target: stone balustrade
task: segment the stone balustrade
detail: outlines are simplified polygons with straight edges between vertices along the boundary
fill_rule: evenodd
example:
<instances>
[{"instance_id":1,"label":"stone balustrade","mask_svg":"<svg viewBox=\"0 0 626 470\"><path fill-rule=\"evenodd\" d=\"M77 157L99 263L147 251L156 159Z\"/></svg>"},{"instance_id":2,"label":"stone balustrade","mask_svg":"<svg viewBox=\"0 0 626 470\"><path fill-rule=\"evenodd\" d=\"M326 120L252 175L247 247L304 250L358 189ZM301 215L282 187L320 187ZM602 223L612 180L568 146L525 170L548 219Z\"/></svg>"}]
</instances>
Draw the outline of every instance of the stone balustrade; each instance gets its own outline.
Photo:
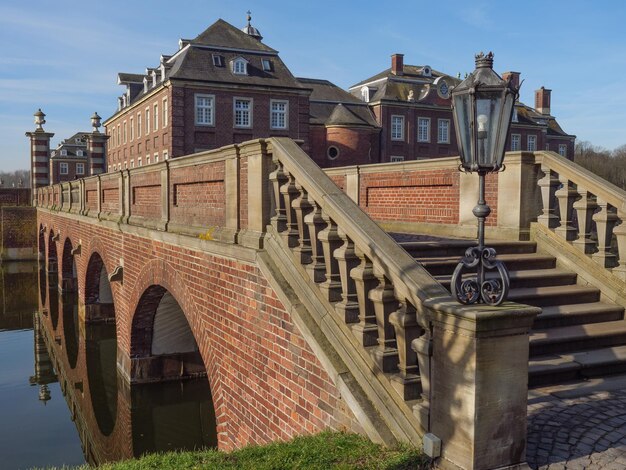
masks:
<instances>
[{"instance_id":1,"label":"stone balustrade","mask_svg":"<svg viewBox=\"0 0 626 470\"><path fill-rule=\"evenodd\" d=\"M538 152L535 157L542 176L537 183L541 190L542 212L537 216L538 223L551 230L566 242L575 247L621 280L626 280L626 192L612 184L553 152Z\"/></svg>"}]
</instances>

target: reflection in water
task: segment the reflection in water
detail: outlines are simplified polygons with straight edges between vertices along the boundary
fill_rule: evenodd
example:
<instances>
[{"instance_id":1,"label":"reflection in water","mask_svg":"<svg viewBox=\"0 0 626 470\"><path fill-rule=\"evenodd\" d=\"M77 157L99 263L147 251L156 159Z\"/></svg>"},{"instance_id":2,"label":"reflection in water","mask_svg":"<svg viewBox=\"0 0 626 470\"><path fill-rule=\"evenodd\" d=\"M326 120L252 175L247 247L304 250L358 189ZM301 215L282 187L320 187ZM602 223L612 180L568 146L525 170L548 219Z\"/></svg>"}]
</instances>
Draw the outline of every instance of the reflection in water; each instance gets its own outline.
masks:
<instances>
[{"instance_id":1,"label":"reflection in water","mask_svg":"<svg viewBox=\"0 0 626 470\"><path fill-rule=\"evenodd\" d=\"M62 304L63 302L63 334L65 341L66 353L69 365L73 370L76 366L78 357L79 341L79 330L78 307L78 296L77 292L68 292L63 294Z\"/></svg>"},{"instance_id":2,"label":"reflection in water","mask_svg":"<svg viewBox=\"0 0 626 470\"><path fill-rule=\"evenodd\" d=\"M31 262L13 262L0 264L0 331L5 330L32 329L33 325L32 313L37 309L37 265Z\"/></svg>"},{"instance_id":3,"label":"reflection in water","mask_svg":"<svg viewBox=\"0 0 626 470\"><path fill-rule=\"evenodd\" d=\"M176 449L194 449L217 445L215 416L207 380L197 379L183 382L171 382L133 386L131 392L131 400L134 417L133 424L133 445L134 457L148 453Z\"/></svg>"},{"instance_id":4,"label":"reflection in water","mask_svg":"<svg viewBox=\"0 0 626 470\"><path fill-rule=\"evenodd\" d=\"M114 428L117 410L117 374L116 359L117 345L115 324L101 323L89 324L87 328L86 350L87 374L93 409L100 432L105 436L110 435Z\"/></svg>"},{"instance_id":5,"label":"reflection in water","mask_svg":"<svg viewBox=\"0 0 626 470\"><path fill-rule=\"evenodd\" d=\"M82 443L83 452L87 462L96 465L109 461L131 458L152 452L217 446L216 421L209 384L207 378L130 386L117 372L117 345L115 324L104 321L83 323L76 293L58 294L58 289L49 289L49 316L38 315L43 326L47 344L62 386L62 390ZM57 310L62 310L60 329L55 333L52 304L55 293Z\"/></svg>"}]
</instances>

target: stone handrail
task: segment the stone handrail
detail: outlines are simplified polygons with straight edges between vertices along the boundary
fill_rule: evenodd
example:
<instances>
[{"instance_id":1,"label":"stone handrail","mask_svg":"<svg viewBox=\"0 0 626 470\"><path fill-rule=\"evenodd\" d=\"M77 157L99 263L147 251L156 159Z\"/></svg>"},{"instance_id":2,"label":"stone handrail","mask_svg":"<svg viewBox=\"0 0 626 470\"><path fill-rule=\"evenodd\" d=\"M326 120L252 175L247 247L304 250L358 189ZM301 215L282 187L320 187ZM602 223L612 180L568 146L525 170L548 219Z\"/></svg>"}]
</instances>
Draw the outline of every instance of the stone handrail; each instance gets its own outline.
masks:
<instances>
[{"instance_id":1,"label":"stone handrail","mask_svg":"<svg viewBox=\"0 0 626 470\"><path fill-rule=\"evenodd\" d=\"M544 176L536 182L541 189L542 211L537 220L540 224L552 230L563 239L575 247L622 280L626 280L626 192L578 165L553 152L537 152L534 157Z\"/></svg>"}]
</instances>

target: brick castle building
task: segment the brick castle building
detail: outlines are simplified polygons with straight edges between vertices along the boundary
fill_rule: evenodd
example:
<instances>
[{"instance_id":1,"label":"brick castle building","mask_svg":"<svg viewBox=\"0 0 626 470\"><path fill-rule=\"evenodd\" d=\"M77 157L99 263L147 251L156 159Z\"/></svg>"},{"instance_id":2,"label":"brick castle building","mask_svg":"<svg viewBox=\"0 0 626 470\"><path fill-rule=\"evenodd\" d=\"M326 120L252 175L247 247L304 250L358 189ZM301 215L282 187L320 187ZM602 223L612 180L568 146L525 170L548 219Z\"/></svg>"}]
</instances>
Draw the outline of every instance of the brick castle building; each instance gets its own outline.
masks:
<instances>
[{"instance_id":1,"label":"brick castle building","mask_svg":"<svg viewBox=\"0 0 626 470\"><path fill-rule=\"evenodd\" d=\"M393 54L389 68L344 90L326 80L295 77L280 58L277 51L264 44L260 32L252 26L249 14L247 25L241 30L220 19L193 39L180 39L177 52L161 56L157 65L145 69L144 73L119 73L116 81L126 89L118 99L117 111L104 122L105 133L78 133L54 150L46 163L38 161L35 166L49 166L50 184L98 172L128 169L256 138L286 136L300 141L303 148L321 167L328 167L429 158L458 154L451 110L450 90L461 81L427 66L404 65L404 54ZM575 137L564 132L550 112L551 91L542 87L537 91L534 109L520 102L516 104L507 150L552 150L573 159ZM91 167L88 148L74 148L73 140L84 134L83 141L94 135L98 152L106 147L106 161ZM519 84L519 72L507 72L502 75Z\"/></svg>"}]
</instances>

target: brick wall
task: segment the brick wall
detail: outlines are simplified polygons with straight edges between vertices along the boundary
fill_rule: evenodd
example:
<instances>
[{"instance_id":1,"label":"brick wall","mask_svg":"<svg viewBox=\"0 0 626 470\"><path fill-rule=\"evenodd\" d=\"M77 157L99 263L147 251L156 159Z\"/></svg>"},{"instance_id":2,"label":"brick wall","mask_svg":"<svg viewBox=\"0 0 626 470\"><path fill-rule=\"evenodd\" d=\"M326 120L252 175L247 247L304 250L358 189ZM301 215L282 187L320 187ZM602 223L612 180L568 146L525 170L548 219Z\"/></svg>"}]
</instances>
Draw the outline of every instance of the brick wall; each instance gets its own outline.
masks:
<instances>
[{"instance_id":1,"label":"brick wall","mask_svg":"<svg viewBox=\"0 0 626 470\"><path fill-rule=\"evenodd\" d=\"M451 169L444 170L402 171L390 171L362 174L360 188L360 205L373 219L381 221L422 222L452 224L458 223L459 191L459 172Z\"/></svg>"},{"instance_id":2,"label":"brick wall","mask_svg":"<svg viewBox=\"0 0 626 470\"><path fill-rule=\"evenodd\" d=\"M66 216L40 211L37 221L62 234L56 245L59 254L68 236L75 244L80 239L84 245L76 260L79 284L79 296L84 297L87 264L92 253L101 253L107 272L111 273L122 257L124 261L124 283L112 282L118 337L118 347L126 357L130 354L132 319L143 292L152 285L162 285L174 296L185 313L199 346L208 375L216 411L219 448L228 450L252 443L265 443L328 428L359 428L340 395L264 276L254 262L192 250L153 239L117 232L89 223L79 223Z\"/></svg>"}]
</instances>

